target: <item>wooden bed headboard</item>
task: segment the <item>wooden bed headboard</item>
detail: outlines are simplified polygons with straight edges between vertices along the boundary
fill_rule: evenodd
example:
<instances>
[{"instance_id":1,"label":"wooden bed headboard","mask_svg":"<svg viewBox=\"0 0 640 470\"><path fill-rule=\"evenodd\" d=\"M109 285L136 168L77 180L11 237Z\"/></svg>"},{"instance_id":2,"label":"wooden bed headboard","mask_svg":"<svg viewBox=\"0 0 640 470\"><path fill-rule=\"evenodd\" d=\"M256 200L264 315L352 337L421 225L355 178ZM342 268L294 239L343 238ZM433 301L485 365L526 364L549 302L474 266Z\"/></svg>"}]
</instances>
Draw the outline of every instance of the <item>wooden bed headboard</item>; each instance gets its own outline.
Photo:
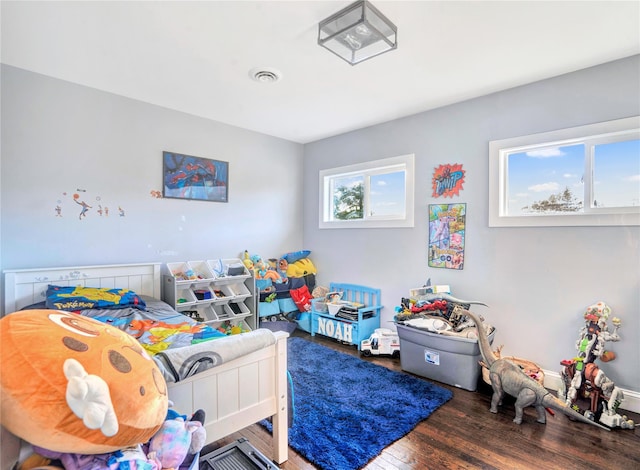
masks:
<instances>
[{"instance_id":1,"label":"wooden bed headboard","mask_svg":"<svg viewBox=\"0 0 640 470\"><path fill-rule=\"evenodd\" d=\"M161 263L140 263L138 264L104 265L72 267L62 267L8 270L4 270L4 302L2 315L13 312L32 304L44 301L47 288L49 284L68 286L78 286L112 288L128 288L140 295L146 295L161 299Z\"/></svg>"}]
</instances>

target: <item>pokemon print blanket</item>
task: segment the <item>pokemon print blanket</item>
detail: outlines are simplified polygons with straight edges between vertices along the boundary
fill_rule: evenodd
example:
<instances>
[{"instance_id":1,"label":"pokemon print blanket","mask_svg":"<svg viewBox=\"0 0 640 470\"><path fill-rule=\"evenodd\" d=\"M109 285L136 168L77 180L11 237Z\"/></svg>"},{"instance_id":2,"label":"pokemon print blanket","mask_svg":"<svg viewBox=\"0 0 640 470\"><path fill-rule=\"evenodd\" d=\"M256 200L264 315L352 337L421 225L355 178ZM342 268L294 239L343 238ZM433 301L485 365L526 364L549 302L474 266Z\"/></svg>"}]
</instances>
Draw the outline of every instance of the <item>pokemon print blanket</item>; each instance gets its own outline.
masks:
<instances>
[{"instance_id":1,"label":"pokemon print blanket","mask_svg":"<svg viewBox=\"0 0 640 470\"><path fill-rule=\"evenodd\" d=\"M275 343L275 337L270 330L260 329L239 334L229 335L177 312L169 305L162 301L143 295L146 306L145 311L137 308L83 310L80 314L111 324L135 337L152 357L162 372L167 383L176 382L249 353L263 348Z\"/></svg>"},{"instance_id":2,"label":"pokemon print blanket","mask_svg":"<svg viewBox=\"0 0 640 470\"><path fill-rule=\"evenodd\" d=\"M146 307L134 306L124 306L120 308L96 308L76 311L81 315L112 325L134 337L154 360L162 372L166 382L177 382L198 373L275 343L275 336L270 330L264 329L229 335L216 329L205 323L199 322L174 310L170 305L160 300L146 296L141 296L140 301ZM28 309L47 308L41 303L32 305Z\"/></svg>"}]
</instances>

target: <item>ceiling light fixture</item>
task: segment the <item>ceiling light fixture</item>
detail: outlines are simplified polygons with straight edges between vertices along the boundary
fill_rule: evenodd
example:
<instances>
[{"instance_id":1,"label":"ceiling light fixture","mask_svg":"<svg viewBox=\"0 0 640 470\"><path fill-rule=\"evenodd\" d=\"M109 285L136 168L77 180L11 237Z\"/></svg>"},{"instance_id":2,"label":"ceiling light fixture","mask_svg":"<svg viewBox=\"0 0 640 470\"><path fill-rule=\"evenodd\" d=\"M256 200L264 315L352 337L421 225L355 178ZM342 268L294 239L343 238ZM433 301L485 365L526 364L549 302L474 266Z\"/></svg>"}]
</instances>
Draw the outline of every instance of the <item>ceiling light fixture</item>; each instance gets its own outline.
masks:
<instances>
[{"instance_id":1,"label":"ceiling light fixture","mask_svg":"<svg viewBox=\"0 0 640 470\"><path fill-rule=\"evenodd\" d=\"M326 48L352 65L397 48L397 27L367 0L359 0L350 5L319 23L318 44Z\"/></svg>"},{"instance_id":2,"label":"ceiling light fixture","mask_svg":"<svg viewBox=\"0 0 640 470\"><path fill-rule=\"evenodd\" d=\"M263 83L272 83L276 82L280 80L282 76L281 72L273 68L263 68L254 68L249 71L249 76L254 80Z\"/></svg>"}]
</instances>

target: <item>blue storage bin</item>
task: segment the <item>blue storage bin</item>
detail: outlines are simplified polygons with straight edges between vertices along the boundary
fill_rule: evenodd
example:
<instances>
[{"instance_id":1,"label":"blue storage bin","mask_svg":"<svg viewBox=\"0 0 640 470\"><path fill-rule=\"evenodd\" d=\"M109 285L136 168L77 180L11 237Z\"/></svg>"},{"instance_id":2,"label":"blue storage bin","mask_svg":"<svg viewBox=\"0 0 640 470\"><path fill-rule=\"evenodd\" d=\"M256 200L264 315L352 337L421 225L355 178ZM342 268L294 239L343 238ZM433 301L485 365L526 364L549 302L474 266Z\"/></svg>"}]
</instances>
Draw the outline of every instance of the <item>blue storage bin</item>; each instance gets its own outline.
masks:
<instances>
[{"instance_id":1,"label":"blue storage bin","mask_svg":"<svg viewBox=\"0 0 640 470\"><path fill-rule=\"evenodd\" d=\"M296 320L298 324L298 328L299 328L309 333L311 332L311 313L307 312L300 312L297 319Z\"/></svg>"},{"instance_id":2,"label":"blue storage bin","mask_svg":"<svg viewBox=\"0 0 640 470\"><path fill-rule=\"evenodd\" d=\"M272 286L272 284L273 284L271 279L256 279L255 281L256 285L256 289L260 291L264 290Z\"/></svg>"},{"instance_id":3,"label":"blue storage bin","mask_svg":"<svg viewBox=\"0 0 640 470\"><path fill-rule=\"evenodd\" d=\"M264 317L281 314L281 312L278 301L271 302L258 302L258 309L259 317Z\"/></svg>"},{"instance_id":4,"label":"blue storage bin","mask_svg":"<svg viewBox=\"0 0 640 470\"><path fill-rule=\"evenodd\" d=\"M299 310L293 299L289 297L290 298L278 298L277 301L279 305L280 311L284 313L294 312Z\"/></svg>"},{"instance_id":5,"label":"blue storage bin","mask_svg":"<svg viewBox=\"0 0 640 470\"><path fill-rule=\"evenodd\" d=\"M291 296L290 292L291 286L290 288L290 284L288 281L285 283L276 283L272 286L275 288L276 295L278 299L283 298L290 298Z\"/></svg>"}]
</instances>

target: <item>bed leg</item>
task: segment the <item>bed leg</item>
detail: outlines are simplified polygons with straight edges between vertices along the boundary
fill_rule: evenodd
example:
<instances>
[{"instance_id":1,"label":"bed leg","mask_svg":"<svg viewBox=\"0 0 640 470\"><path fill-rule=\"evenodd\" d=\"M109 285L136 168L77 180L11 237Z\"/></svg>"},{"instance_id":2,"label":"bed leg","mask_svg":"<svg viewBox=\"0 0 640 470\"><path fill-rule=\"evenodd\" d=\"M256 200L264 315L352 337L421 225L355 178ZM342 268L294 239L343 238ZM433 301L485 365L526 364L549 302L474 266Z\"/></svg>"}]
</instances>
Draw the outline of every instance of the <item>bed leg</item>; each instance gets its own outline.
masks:
<instances>
[{"instance_id":1,"label":"bed leg","mask_svg":"<svg viewBox=\"0 0 640 470\"><path fill-rule=\"evenodd\" d=\"M288 334L283 337L278 337L276 345L277 381L276 385L277 399L277 412L272 418L274 443L273 441L274 458L275 462L280 464L288 460L288 390L287 367L287 340Z\"/></svg>"}]
</instances>

